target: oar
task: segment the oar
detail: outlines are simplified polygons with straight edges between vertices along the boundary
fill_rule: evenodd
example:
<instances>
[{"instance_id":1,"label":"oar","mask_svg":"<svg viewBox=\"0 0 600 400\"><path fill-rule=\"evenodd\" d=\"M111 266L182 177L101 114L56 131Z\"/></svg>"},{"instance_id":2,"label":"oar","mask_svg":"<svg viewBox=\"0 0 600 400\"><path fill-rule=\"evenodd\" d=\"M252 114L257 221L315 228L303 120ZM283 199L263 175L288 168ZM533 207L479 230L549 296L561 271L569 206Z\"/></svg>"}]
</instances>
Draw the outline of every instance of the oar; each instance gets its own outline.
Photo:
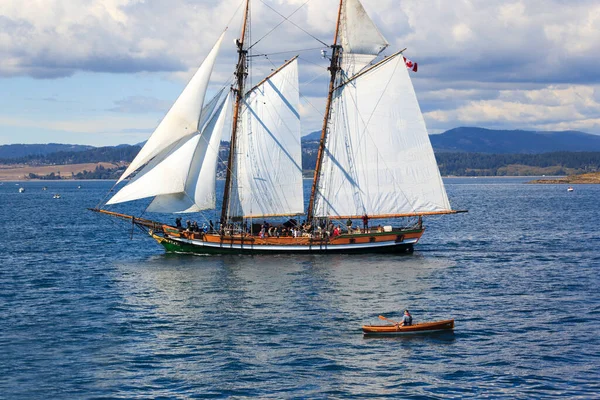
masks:
<instances>
[{"instance_id":1,"label":"oar","mask_svg":"<svg viewBox=\"0 0 600 400\"><path fill-rule=\"evenodd\" d=\"M400 323L393 320L387 318L381 315L379 315L378 318L382 320L385 320L394 324L394 325L398 325Z\"/></svg>"}]
</instances>

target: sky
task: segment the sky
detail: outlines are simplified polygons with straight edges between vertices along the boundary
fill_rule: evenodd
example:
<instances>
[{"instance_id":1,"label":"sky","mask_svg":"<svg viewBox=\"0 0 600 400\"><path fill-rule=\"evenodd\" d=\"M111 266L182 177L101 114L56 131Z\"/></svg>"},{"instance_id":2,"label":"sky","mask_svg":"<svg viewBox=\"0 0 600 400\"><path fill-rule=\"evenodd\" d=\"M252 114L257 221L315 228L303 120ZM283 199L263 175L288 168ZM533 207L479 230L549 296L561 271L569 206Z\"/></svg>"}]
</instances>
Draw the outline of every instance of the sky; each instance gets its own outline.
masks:
<instances>
[{"instance_id":1,"label":"sky","mask_svg":"<svg viewBox=\"0 0 600 400\"><path fill-rule=\"evenodd\" d=\"M225 28L229 27L217 62L209 92L214 93L232 78L236 57L234 41L240 34L242 0L30 0L25 8L21 0L0 0L0 144L25 143L65 143L101 146L146 141ZM386 55L406 47L405 56L418 63L418 72L410 73L429 132L434 135L459 126L478 126L492 129L577 130L600 135L600 2L596 0L361 0L365 8L389 43ZM328 79L327 62L319 52L333 41L338 0L252 0L251 13L252 70L251 81L256 83L291 56L299 54L302 129L304 134L321 129Z\"/></svg>"}]
</instances>

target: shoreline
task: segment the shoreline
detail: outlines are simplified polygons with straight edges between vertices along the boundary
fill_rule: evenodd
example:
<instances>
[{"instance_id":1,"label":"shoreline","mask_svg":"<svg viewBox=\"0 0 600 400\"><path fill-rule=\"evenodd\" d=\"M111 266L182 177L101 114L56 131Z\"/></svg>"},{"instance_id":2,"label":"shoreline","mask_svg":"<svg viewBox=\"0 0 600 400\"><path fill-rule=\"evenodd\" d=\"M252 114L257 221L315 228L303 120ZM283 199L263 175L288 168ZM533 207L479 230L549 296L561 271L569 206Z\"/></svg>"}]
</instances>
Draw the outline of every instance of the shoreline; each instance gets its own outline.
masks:
<instances>
[{"instance_id":1,"label":"shoreline","mask_svg":"<svg viewBox=\"0 0 600 400\"><path fill-rule=\"evenodd\" d=\"M549 180L554 182L543 182L546 183L552 183L569 177L562 175L550 176L530 175L508 176L466 176L452 175L450 176L442 176L443 179L447 178L456 179L508 179L541 178L533 181L533 182ZM0 175L0 182L67 182L74 181L83 182L87 181L91 182L98 181L117 181L117 179L76 179L71 178L53 179L32 179L28 178L16 179L4 179ZM312 177L303 177L303 180L312 180ZM217 178L217 182L225 179L223 178ZM560 183L566 183L561 181Z\"/></svg>"},{"instance_id":2,"label":"shoreline","mask_svg":"<svg viewBox=\"0 0 600 400\"><path fill-rule=\"evenodd\" d=\"M526 183L530 184L566 184L570 185L575 184L600 184L600 172L594 172L585 174L568 176L557 179L536 179Z\"/></svg>"}]
</instances>

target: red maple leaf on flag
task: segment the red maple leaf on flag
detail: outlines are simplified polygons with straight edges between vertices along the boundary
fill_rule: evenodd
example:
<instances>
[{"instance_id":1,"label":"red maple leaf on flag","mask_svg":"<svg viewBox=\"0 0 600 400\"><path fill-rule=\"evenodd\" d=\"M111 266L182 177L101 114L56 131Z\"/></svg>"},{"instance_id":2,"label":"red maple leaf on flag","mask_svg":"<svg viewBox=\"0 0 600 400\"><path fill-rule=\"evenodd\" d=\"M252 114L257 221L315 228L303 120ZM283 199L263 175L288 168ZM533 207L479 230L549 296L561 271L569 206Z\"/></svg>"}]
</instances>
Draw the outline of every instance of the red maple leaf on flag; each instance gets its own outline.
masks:
<instances>
[{"instance_id":1,"label":"red maple leaf on flag","mask_svg":"<svg viewBox=\"0 0 600 400\"><path fill-rule=\"evenodd\" d=\"M403 57L406 65L408 69L412 70L413 72L417 72L418 66L418 64L417 63L410 60L405 57Z\"/></svg>"}]
</instances>

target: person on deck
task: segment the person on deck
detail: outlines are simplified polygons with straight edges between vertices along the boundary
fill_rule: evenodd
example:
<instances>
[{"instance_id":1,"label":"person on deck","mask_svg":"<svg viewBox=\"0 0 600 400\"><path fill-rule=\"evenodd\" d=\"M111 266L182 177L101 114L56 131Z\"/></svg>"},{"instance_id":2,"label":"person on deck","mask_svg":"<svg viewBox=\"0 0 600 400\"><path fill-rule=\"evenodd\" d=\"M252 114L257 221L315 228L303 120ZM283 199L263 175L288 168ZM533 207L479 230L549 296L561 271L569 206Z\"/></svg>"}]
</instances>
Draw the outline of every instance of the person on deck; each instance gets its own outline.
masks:
<instances>
[{"instance_id":1,"label":"person on deck","mask_svg":"<svg viewBox=\"0 0 600 400\"><path fill-rule=\"evenodd\" d=\"M352 233L352 221L349 217L347 221L346 220L346 224L348 232L348 233Z\"/></svg>"},{"instance_id":2,"label":"person on deck","mask_svg":"<svg viewBox=\"0 0 600 400\"><path fill-rule=\"evenodd\" d=\"M402 320L396 325L401 326L411 326L412 324L412 317L408 309L406 309L405 308L404 313Z\"/></svg>"},{"instance_id":3,"label":"person on deck","mask_svg":"<svg viewBox=\"0 0 600 400\"><path fill-rule=\"evenodd\" d=\"M340 228L336 226L333 230L332 235L332 237L335 237L339 236L341 232L340 233Z\"/></svg>"},{"instance_id":4,"label":"person on deck","mask_svg":"<svg viewBox=\"0 0 600 400\"><path fill-rule=\"evenodd\" d=\"M261 227L260 233L259 235L261 239L264 239L265 237L266 230L265 223L266 225L266 221Z\"/></svg>"},{"instance_id":5,"label":"person on deck","mask_svg":"<svg viewBox=\"0 0 600 400\"><path fill-rule=\"evenodd\" d=\"M364 230L365 233L367 233L368 229L368 223L369 219L367 215L368 214L364 214L362 218Z\"/></svg>"},{"instance_id":6,"label":"person on deck","mask_svg":"<svg viewBox=\"0 0 600 400\"><path fill-rule=\"evenodd\" d=\"M182 219L181 217L177 217L176 220L176 227L181 230L182 228Z\"/></svg>"}]
</instances>

